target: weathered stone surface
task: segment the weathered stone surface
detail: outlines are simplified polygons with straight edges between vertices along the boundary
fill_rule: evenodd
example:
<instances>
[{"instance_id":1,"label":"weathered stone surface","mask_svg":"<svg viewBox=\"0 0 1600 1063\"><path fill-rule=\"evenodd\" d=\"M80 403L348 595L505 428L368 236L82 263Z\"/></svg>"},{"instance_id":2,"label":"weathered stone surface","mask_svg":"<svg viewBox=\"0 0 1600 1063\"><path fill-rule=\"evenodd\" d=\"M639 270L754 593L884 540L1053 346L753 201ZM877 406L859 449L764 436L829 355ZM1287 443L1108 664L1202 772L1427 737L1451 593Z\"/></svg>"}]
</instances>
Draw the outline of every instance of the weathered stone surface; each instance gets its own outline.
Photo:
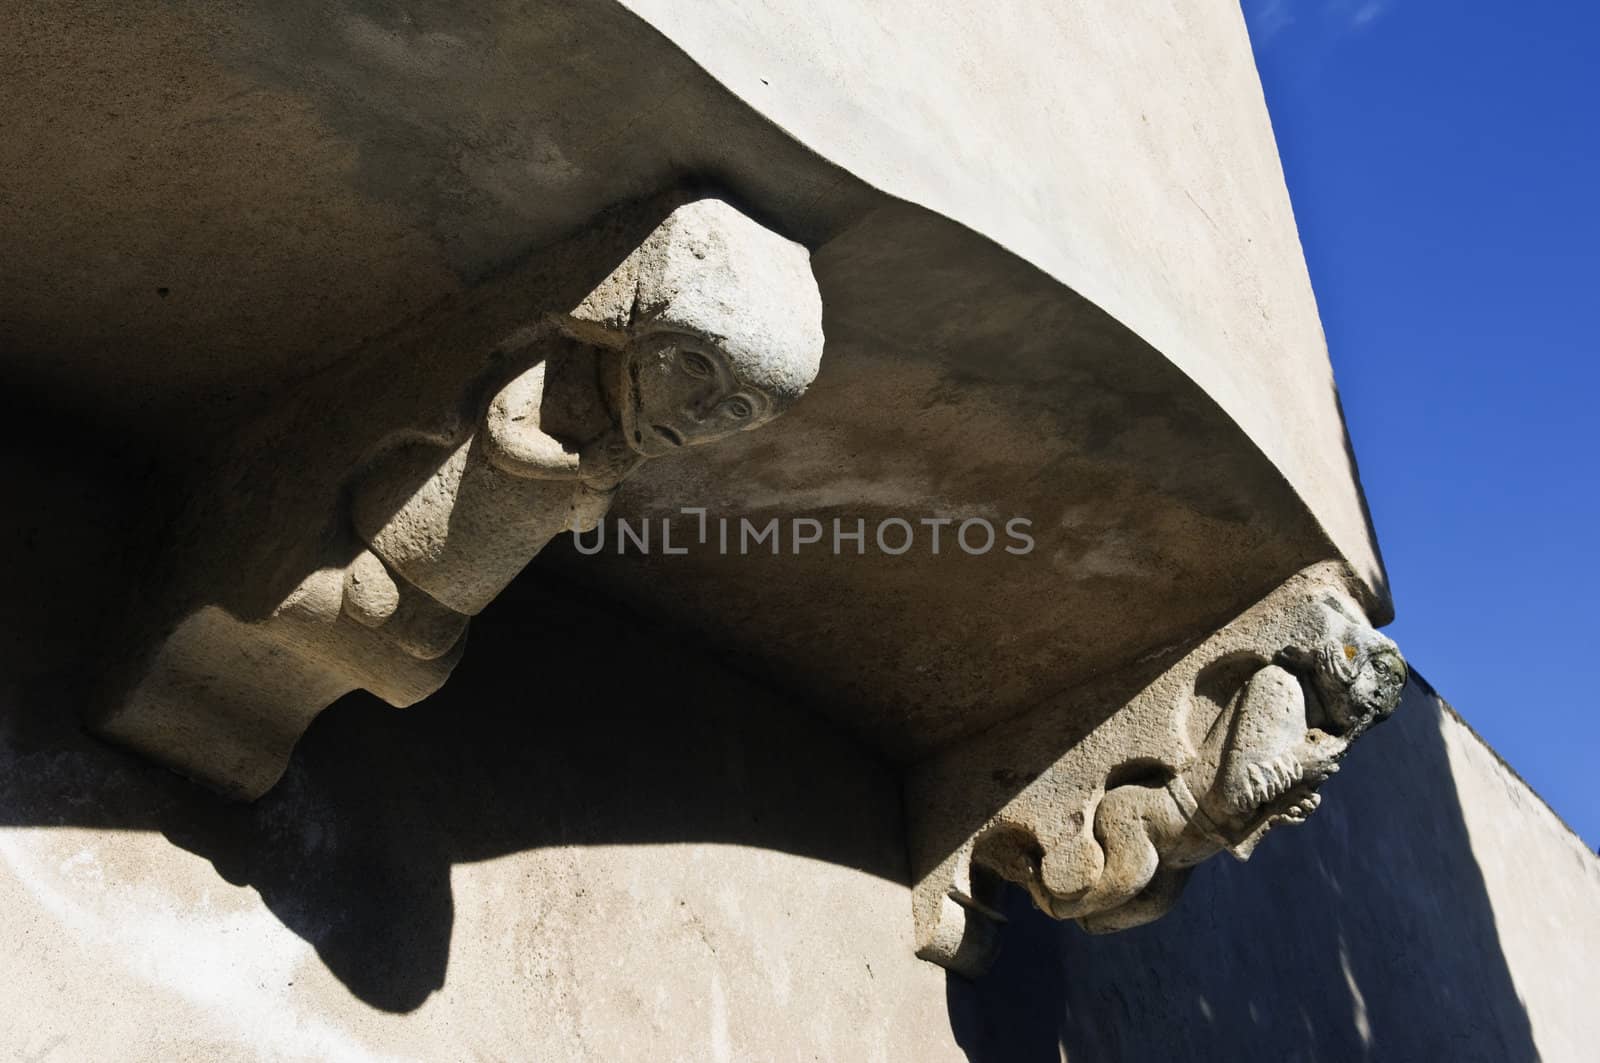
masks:
<instances>
[{"instance_id":1,"label":"weathered stone surface","mask_svg":"<svg viewBox=\"0 0 1600 1063\"><path fill-rule=\"evenodd\" d=\"M1395 711L1407 671L1394 643L1372 629L1347 591L1352 579L1335 565L1304 572L1149 679L1135 671L1075 691L912 770L906 783L920 955L968 975L982 975L997 945L997 879L1024 886L1042 911L1097 932L1127 929L1159 918L1176 903L1195 865L1222 851L1244 861L1275 825L1301 823L1318 807L1320 784L1335 773L1352 743Z\"/></svg>"},{"instance_id":2,"label":"weathered stone surface","mask_svg":"<svg viewBox=\"0 0 1600 1063\"><path fill-rule=\"evenodd\" d=\"M0 601L0 915L10 947L0 951L0 1045L46 1059L186 1060L471 1058L726 1058L1009 1061L1036 1058L1161 1060L1186 1054L1276 1063L1286 1058L1579 1059L1597 1037L1591 957L1600 945L1600 860L1415 680L1394 719L1364 737L1306 826L1279 832L1244 865L1217 859L1200 866L1173 916L1123 933L1097 937L1045 918L1021 890L1008 887L1006 944L989 976L969 983L912 958L897 774L813 717L722 671L672 631L621 620L613 606L531 572L475 623L475 651L439 696L401 714L357 693L317 721L280 787L252 806L227 805L156 766L83 736L72 721L74 680L95 643L76 605L120 564L103 533L128 503L103 465L73 470L7 449L35 506L0 531L8 555L26 560L12 596ZM577 705L605 690L604 709L549 714L527 684L530 673L550 678L542 696ZM50 537L44 514L76 518Z\"/></svg>"},{"instance_id":3,"label":"weathered stone surface","mask_svg":"<svg viewBox=\"0 0 1600 1063\"><path fill-rule=\"evenodd\" d=\"M914 12L842 2L752 7L737 0L623 0L745 103L814 151L876 189L955 221L1038 268L1121 322L1200 385L1288 480L1363 583L1379 589L1371 608L1378 623L1391 619L1386 580L1345 439L1337 393L1262 92L1238 4L1131 5L1113 0L1086 0L1045 10L1023 0L977 5L954 0L918 3ZM1049 321L1033 321L1049 340Z\"/></svg>"},{"instance_id":4,"label":"weathered stone surface","mask_svg":"<svg viewBox=\"0 0 1600 1063\"><path fill-rule=\"evenodd\" d=\"M65 678L23 683L13 667L0 694L0 976L0 1058L180 1063L270 1059L310 1063L457 1060L963 1060L945 1015L943 972L911 955L897 778L883 764L814 718L725 670L671 632L642 626L568 587L528 580L474 621L474 651L435 698L402 713L358 692L316 721L281 784L252 805L226 803L158 766L80 734L64 704Z\"/></svg>"},{"instance_id":5,"label":"weathered stone surface","mask_svg":"<svg viewBox=\"0 0 1600 1063\"><path fill-rule=\"evenodd\" d=\"M71 0L18 16L3 48L9 153L31 176L0 203L0 286L10 293L0 332L14 386L118 429L173 467L413 324L495 320L503 330L452 338L450 347L499 342L541 300L498 283L614 204L711 180L756 218L811 248L829 336L830 364L801 408L763 432L644 470L623 487L615 512L635 520L687 503L737 517L1031 519L1038 547L1028 558L932 556L926 540L904 558L546 558L659 618L690 625L753 671L796 691L896 760L911 762L1146 653L1212 629L1308 564L1341 556L1361 576L1360 603L1376 621L1388 613L1386 589L1363 515L1288 205L1237 10L1148 12L1106 3L1045 13L939 5L884 23L859 4L822 4L804 14L733 4L515 3L326 6L139 2L116 13ZM390 362L385 387L403 390L439 350L423 343ZM903 78L915 55L939 76Z\"/></svg>"},{"instance_id":6,"label":"weathered stone surface","mask_svg":"<svg viewBox=\"0 0 1600 1063\"><path fill-rule=\"evenodd\" d=\"M1026 881L1055 914L1123 926L1176 903L1175 873L1221 847L1244 852L1277 817L1300 818L1346 743L1391 706L1341 714L1281 651L1351 644L1362 661L1387 652L1380 635L1336 640L1317 600L1380 624L1390 609L1238 10L1191 5L892 9L832 2L797 12L710 0L299 5L67 1L13 13L0 46L3 185L0 189L0 351L8 394L32 404L19 466L56 505L19 549L3 693L4 912L25 930L14 972L26 1051L227 1059L291 1030L286 1056L490 1055L948 1059L969 1037L940 1023L941 973L912 960L904 847L909 840L920 945L973 970L992 946L986 915L1015 909L965 872L970 863ZM675 210L711 190L790 244L749 268L809 257L817 297L784 305L828 330L827 370L783 421L658 461L686 426L649 416L613 433L549 431L547 406L580 421L557 378L516 360L541 343L663 367L703 359L717 399L775 412L817 370L813 358L757 360L781 317L728 305L692 253L627 264ZM893 550L581 556L557 540L527 575L505 627L462 657L463 627L552 535L598 522L615 516L841 520L862 526L1024 522L1033 550ZM475 681L392 717L358 694L324 720L280 793L233 809L72 732L91 685L149 695L94 718L106 730L246 796L268 787L316 710L352 685L404 704L435 689L458 663ZM1347 899L1311 888L1280 906L1303 926ZM644 374L639 391L677 402L679 381ZM1326 999L1342 985L1325 966L1302 990ZM167 708L221 705L210 723ZM672 334L633 329L641 306Z\"/></svg>"},{"instance_id":7,"label":"weathered stone surface","mask_svg":"<svg viewBox=\"0 0 1600 1063\"><path fill-rule=\"evenodd\" d=\"M407 707L439 689L462 656L468 619L482 610L557 533L593 527L604 515L620 482L646 460L762 427L797 401L818 371L823 344L820 304L805 250L756 224L722 201L703 199L680 205L577 306L536 317L489 348L446 353L468 382L429 396L385 386L393 358L373 358L329 387L309 390L241 432L196 484L177 539L187 547L138 586L144 614L172 626L125 630L120 685L110 683L93 721L97 733L130 746L235 797L257 798L282 774L295 741L321 709L352 689L368 689L394 706ZM357 455L318 422L342 414L391 426ZM250 600L299 568L310 568L282 600L259 612ZM250 519L259 499L272 499L277 528ZM593 268L555 255L544 271ZM309 469L328 492L306 492Z\"/></svg>"},{"instance_id":8,"label":"weathered stone surface","mask_svg":"<svg viewBox=\"0 0 1600 1063\"><path fill-rule=\"evenodd\" d=\"M253 805L229 805L144 760L87 738L74 723L85 667L104 644L90 603L128 577L121 524L150 482L97 449L29 430L0 444L26 506L0 528L0 550L16 562L0 614L0 922L5 928L0 1046L45 1059L177 1060L487 1058L792 1058L997 1061L1037 1058L1158 1060L1191 1055L1278 1063L1285 1058L1576 1059L1598 1038L1591 957L1600 946L1600 860L1414 678L1394 719L1364 737L1307 825L1278 833L1244 865L1221 859L1202 864L1170 918L1099 937L1045 918L1021 889L1006 888L1006 944L989 976L969 983L913 958L898 774L809 714L720 669L676 630L625 620L615 604L531 570L475 623L475 649L440 695L403 713L356 693L316 722L280 787Z\"/></svg>"}]
</instances>

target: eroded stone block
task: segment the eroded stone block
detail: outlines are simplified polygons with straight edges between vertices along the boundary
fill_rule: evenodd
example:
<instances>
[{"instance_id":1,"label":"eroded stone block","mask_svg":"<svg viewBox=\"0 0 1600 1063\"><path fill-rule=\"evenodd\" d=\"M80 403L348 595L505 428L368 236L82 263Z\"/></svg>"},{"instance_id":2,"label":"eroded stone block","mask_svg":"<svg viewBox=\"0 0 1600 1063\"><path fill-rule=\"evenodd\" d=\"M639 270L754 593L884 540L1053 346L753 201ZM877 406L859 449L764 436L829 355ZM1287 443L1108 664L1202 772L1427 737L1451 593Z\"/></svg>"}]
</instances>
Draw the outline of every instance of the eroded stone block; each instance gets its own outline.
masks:
<instances>
[{"instance_id":1,"label":"eroded stone block","mask_svg":"<svg viewBox=\"0 0 1600 1063\"><path fill-rule=\"evenodd\" d=\"M438 394L431 413L387 432L337 484L339 503L325 527L304 528L304 537L321 540L319 560L290 592L260 617L208 603L187 611L140 664L95 729L234 796L256 798L279 778L296 740L321 709L349 690L367 689L395 706L408 706L442 686L462 653L467 626L551 539L568 530L588 530L604 515L620 483L645 461L759 428L781 414L804 393L819 369L823 343L820 300L805 248L768 231L718 199L680 205L575 308L527 323L497 344L461 394ZM279 452L263 470L219 469L215 478L241 485L217 504L228 508L237 496L293 492L252 481L260 475L291 482L318 459L313 438L299 437L300 452ZM239 546L219 533L192 545L212 559ZM270 574L243 567L228 574L242 585L269 583ZM381 408L388 398L382 391L354 397ZM358 405L325 413L341 417L363 416Z\"/></svg>"},{"instance_id":2,"label":"eroded stone block","mask_svg":"<svg viewBox=\"0 0 1600 1063\"><path fill-rule=\"evenodd\" d=\"M1148 923L1173 908L1193 867L1221 851L1244 861L1273 827L1303 822L1319 805L1318 787L1335 772L1355 741L1397 707L1408 669L1393 642L1370 626L1335 565L1305 571L1191 651L1108 714L1099 703L1111 696L1116 681L1068 696L917 769L909 781L914 857L920 875L915 897L918 955L970 976L984 972L998 944L995 892L1001 880L1023 886L1039 908L1056 919L1073 919L1090 932L1109 932Z\"/></svg>"}]
</instances>

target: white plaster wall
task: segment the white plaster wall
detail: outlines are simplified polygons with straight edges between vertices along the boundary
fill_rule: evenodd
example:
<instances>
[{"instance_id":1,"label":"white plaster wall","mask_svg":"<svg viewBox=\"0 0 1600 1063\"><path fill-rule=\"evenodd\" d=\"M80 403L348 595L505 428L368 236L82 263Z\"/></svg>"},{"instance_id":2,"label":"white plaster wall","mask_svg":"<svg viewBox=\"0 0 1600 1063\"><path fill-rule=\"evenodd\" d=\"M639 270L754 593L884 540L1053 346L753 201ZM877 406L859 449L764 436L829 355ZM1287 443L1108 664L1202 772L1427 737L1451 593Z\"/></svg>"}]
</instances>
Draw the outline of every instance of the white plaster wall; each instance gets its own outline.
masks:
<instances>
[{"instance_id":1,"label":"white plaster wall","mask_svg":"<svg viewBox=\"0 0 1600 1063\"><path fill-rule=\"evenodd\" d=\"M1070 3L856 0L622 0L742 99L814 150L876 187L968 225L1065 283L1131 328L1207 390L1295 487L1357 572L1386 595L1386 582L1349 460L1325 343L1243 18L1236 2L1080 0Z\"/></svg>"},{"instance_id":2,"label":"white plaster wall","mask_svg":"<svg viewBox=\"0 0 1600 1063\"><path fill-rule=\"evenodd\" d=\"M1517 993L1528 1015L1538 1048L1548 1061L1591 1059L1600 1041L1600 975L1595 964L1600 957L1600 859L1454 714L1444 714L1440 723L1449 759L1463 790L1462 815L1494 909L1501 945Z\"/></svg>"},{"instance_id":3,"label":"white plaster wall","mask_svg":"<svg viewBox=\"0 0 1600 1063\"><path fill-rule=\"evenodd\" d=\"M21 688L0 694L0 1056L39 1061L450 1060L652 1060L1007 1061L1064 1055L1070 1060L1585 1060L1600 1036L1593 957L1600 953L1600 862L1446 707L1420 686L1326 788L1324 806L1306 827L1278 832L1249 863L1209 862L1168 919L1099 939L1042 918L1019 895L994 974L970 986L912 958L909 893L900 881L899 797L892 774L828 730L709 670L695 686L727 704L696 717L693 701L651 703L614 723L514 721L528 712L505 644L442 700L399 713L366 701L342 704L308 737L282 790L249 809L221 805L167 774L43 721L49 704ZM481 702L484 691L504 691L504 706ZM517 627L484 635L518 642Z\"/></svg>"},{"instance_id":4,"label":"white plaster wall","mask_svg":"<svg viewBox=\"0 0 1600 1063\"><path fill-rule=\"evenodd\" d=\"M944 1013L942 973L911 958L905 946L910 908L903 888L855 871L800 857L747 848L696 844L539 850L454 867L450 878L456 913L445 984L412 1013L389 1013L363 1004L328 971L311 947L283 926L249 887L229 885L203 860L150 833L38 828L0 830L0 903L9 947L0 951L5 1000L0 1017L0 1057L44 1061L214 1061L673 1060L960 1060Z\"/></svg>"}]
</instances>

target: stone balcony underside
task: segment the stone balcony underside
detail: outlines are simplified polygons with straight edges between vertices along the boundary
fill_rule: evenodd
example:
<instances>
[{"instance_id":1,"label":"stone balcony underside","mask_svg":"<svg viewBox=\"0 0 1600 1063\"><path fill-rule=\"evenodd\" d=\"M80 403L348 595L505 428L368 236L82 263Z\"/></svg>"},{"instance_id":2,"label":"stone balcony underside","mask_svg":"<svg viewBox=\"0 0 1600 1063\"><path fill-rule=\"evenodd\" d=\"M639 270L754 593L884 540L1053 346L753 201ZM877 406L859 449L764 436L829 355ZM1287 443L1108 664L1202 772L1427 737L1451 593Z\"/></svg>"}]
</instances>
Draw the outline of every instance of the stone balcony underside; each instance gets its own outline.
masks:
<instances>
[{"instance_id":1,"label":"stone balcony underside","mask_svg":"<svg viewBox=\"0 0 1600 1063\"><path fill-rule=\"evenodd\" d=\"M714 182L775 228L812 246L828 336L827 365L816 389L790 418L745 445L651 470L626 490L620 516L697 503L739 513L866 517L959 514L1031 517L1040 548L1024 563L964 557L586 560L574 569L654 611L685 622L790 684L898 758L913 758L1141 654L1210 630L1308 562L1345 555L1369 581L1375 620L1389 611L1369 542L1333 544L1326 530L1361 521L1350 491L1296 492L1306 470L1276 466L1262 451L1289 452L1279 439L1256 439L1225 406L1173 362L1244 312L1216 305L1176 352L1163 354L1137 335L1157 319L1118 321L1055 277L949 217L983 177L970 154L933 155L928 145L981 130L899 127L875 163L846 134L889 119L866 86L855 86L860 115L831 115L827 133L777 129L757 108L780 106L721 83L668 40L673 23L658 12L656 29L614 3L495 6L470 18L445 4L412 5L407 24L370 14L296 11L263 2L222 11L206 5L153 5L138 18L23 21L6 57L25 118L5 149L30 177L0 217L8 304L3 337L11 374L182 453L284 397L319 369L379 346L406 321L485 313L481 283L615 204L685 182ZM1333 401L1318 336L1285 330L1201 353L1216 362L1308 362L1314 371L1271 396L1280 409L1321 408L1295 439L1351 478L1343 438L1322 430ZM1243 212L1222 235L1197 212L1173 240L1224 256L1237 244L1262 248L1235 271L1303 276L1301 263L1269 257L1288 235ZM993 196L988 215L1035 217L1057 211L1035 243L1085 249L1108 207L1076 224L1066 180L1055 204ZM1220 153L1183 160L1211 184L1190 195L1251 193L1276 204L1282 186ZM908 194L945 182L946 201L919 206L850 173L850 164L876 178L904 173ZM1256 315L1304 324L1310 295L1288 281ZM1109 259L1082 286L1108 290L1149 263ZM748 66L775 44L749 27L728 55ZM537 308L537 294L503 294L490 316L502 322ZM1154 83L1140 86L1151 114L1184 106ZM1087 55L1121 32L1111 23L1069 45ZM1218 75L1188 106L1240 89ZM72 70L48 60L65 47L83 58ZM1082 149L1115 153L1115 132ZM1039 164L1074 147L1042 144ZM1146 179L1129 154L1129 182Z\"/></svg>"},{"instance_id":2,"label":"stone balcony underside","mask_svg":"<svg viewBox=\"0 0 1600 1063\"><path fill-rule=\"evenodd\" d=\"M26 15L0 50L9 78L0 108L23 117L0 150L27 182L0 201L0 287L9 293L0 336L13 385L148 445L182 495L207 478L214 445L355 366L385 364L405 390L463 380L484 350L521 323L570 308L660 218L659 195L709 189L811 251L827 343L821 376L800 405L762 433L656 464L625 484L613 515L638 521L701 505L714 517L845 519L1028 518L1038 547L1029 556L908 553L579 557L560 543L537 562L697 636L904 764L921 760L1111 672L1171 660L1313 563L1348 563L1360 606L1379 624L1390 611L1242 27L1162 25L1143 33L1116 7L1053 26L1036 51L1011 57L1017 92L967 93L1012 29L974 25L956 9L928 52L962 51L934 77L890 93L892 63L828 83L826 49L788 59L784 25L703 3L695 20L648 3L409 4L404 22L383 9L302 9L263 1L225 7L194 2ZM883 29L841 9L820 12L812 29L829 39L885 42ZM280 433L286 469L352 459ZM226 590L271 604L304 573L274 572L269 585ZM192 601L221 600L214 573L188 574ZM356 393L333 416L360 422L366 398ZM1155 77L1166 63L1197 73L1190 80Z\"/></svg>"}]
</instances>

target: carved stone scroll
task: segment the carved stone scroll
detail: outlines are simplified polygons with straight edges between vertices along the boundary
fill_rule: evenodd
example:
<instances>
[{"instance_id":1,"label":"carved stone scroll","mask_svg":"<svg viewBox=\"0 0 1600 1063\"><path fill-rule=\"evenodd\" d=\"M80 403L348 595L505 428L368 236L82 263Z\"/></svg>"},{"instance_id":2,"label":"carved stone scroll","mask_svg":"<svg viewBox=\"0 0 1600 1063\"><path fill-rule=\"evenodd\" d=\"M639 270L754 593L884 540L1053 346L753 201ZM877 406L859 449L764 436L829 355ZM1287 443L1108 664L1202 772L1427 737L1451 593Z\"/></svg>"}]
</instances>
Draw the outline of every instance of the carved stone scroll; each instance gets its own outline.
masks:
<instances>
[{"instance_id":1,"label":"carved stone scroll","mask_svg":"<svg viewBox=\"0 0 1600 1063\"><path fill-rule=\"evenodd\" d=\"M800 397L818 372L823 344L820 298L805 249L763 228L722 201L706 199L679 206L577 306L527 323L478 356L480 367L457 393L433 395L431 406L383 433L334 484L324 526L304 529L314 548L291 544L239 550L253 563L230 567L214 560L239 546L225 537L270 538L244 521L201 514L189 526L230 530L193 544L232 585L266 585L297 557L311 557L293 589L261 611L208 603L186 611L126 677L95 729L234 796L256 798L278 779L298 738L319 711L346 692L363 687L395 706L408 706L441 687L462 655L467 625L555 535L594 526L622 481L644 462L766 425ZM260 496L295 505L294 480L316 456L305 432L278 431L280 450L262 459L241 445L242 459L213 478L226 486L207 495L211 509L243 509ZM345 392L381 407L386 380L380 378ZM323 409L326 419L362 417L361 407ZM218 586L217 601L244 598ZM407 366L389 377L402 390Z\"/></svg>"},{"instance_id":2,"label":"carved stone scroll","mask_svg":"<svg viewBox=\"0 0 1600 1063\"><path fill-rule=\"evenodd\" d=\"M1175 905L1194 866L1222 851L1244 861L1273 827L1303 822L1319 805L1318 787L1334 773L1354 742L1397 707L1408 670L1393 642L1372 628L1334 566L1320 566L1295 578L1173 664L1108 713L1102 703L1117 684L1075 693L915 770L908 784L917 882L915 898L918 955L971 977L985 971L999 943L997 889L1004 880L1025 888L1041 911L1098 933L1124 929L1157 919ZM1040 764L1040 749L1067 752Z\"/></svg>"}]
</instances>

